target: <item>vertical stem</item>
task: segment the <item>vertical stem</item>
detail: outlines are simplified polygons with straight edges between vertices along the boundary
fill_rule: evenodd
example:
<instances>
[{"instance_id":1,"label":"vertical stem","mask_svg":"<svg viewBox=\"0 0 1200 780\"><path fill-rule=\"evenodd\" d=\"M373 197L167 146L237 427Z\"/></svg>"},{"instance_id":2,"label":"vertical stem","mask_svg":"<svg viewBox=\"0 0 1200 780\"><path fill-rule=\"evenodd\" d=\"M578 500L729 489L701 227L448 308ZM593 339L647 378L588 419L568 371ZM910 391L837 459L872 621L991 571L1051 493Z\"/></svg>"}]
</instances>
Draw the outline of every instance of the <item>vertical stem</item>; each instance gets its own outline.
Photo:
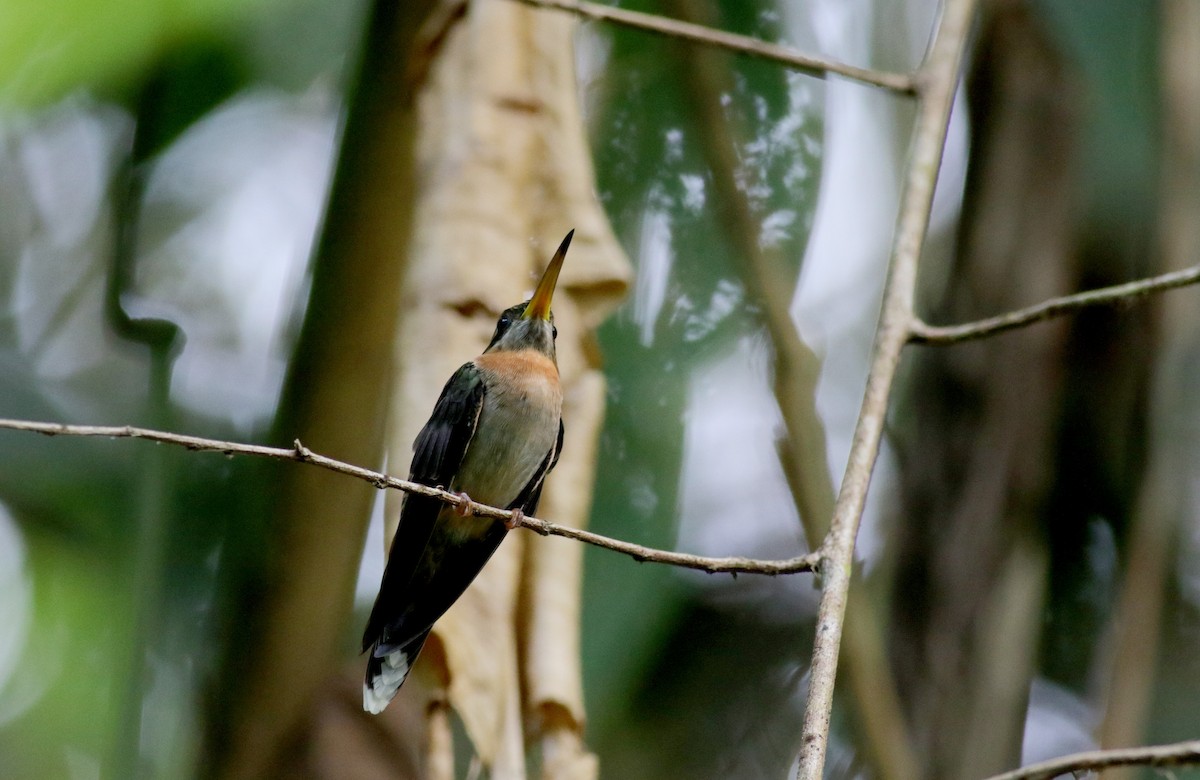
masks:
<instances>
[{"instance_id":1,"label":"vertical stem","mask_svg":"<svg viewBox=\"0 0 1200 780\"><path fill-rule=\"evenodd\" d=\"M449 0L373 0L355 83L349 94L339 158L314 259L309 303L276 416L276 439L283 441L304 440L343 460L370 464L381 461L393 345L410 240L413 208L419 176L414 167L418 96L432 57L436 56L442 28L430 22L452 23L457 5ZM274 485L270 551L264 593L249 606L242 620L250 625L231 650L221 687L231 702L226 716L213 722L212 773L224 778L258 778L279 775L294 746L302 740L314 697L335 665L342 644L367 522L374 497L369 486L348 488L320 475L290 469Z\"/></svg>"},{"instance_id":2,"label":"vertical stem","mask_svg":"<svg viewBox=\"0 0 1200 780\"><path fill-rule=\"evenodd\" d=\"M738 268L749 293L760 303L773 354L773 390L787 433L779 443L781 459L810 550L818 549L829 530L836 493L828 465L825 427L815 405L821 361L803 340L791 315L797 278L784 272L786 262L777 249L759 245L761 225L739 183L738 143L744 133L722 107L721 98L730 83L728 64L718 52L692 44L680 46L686 66L692 75L687 84L693 108L699 119L699 138L712 173L713 184L727 232L742 260ZM906 780L917 777L916 758L910 749L899 697L888 666L878 612L860 582L848 596L855 604L845 629L846 665L866 759L873 775L883 780ZM704 0L672 0L676 15L689 21L712 24L713 7Z\"/></svg>"},{"instance_id":3,"label":"vertical stem","mask_svg":"<svg viewBox=\"0 0 1200 780\"><path fill-rule=\"evenodd\" d=\"M823 771L829 735L833 693L851 578L855 541L871 476L879 449L889 398L901 352L910 335L918 261L928 227L933 195L940 166L946 131L976 0L946 0L937 34L918 79L918 109L911 158L902 195L881 312L864 399L854 433L849 460L834 511L832 527L823 548L824 589L820 605L812 660L810 689L804 719L797 773L798 780L820 780Z\"/></svg>"},{"instance_id":4,"label":"vertical stem","mask_svg":"<svg viewBox=\"0 0 1200 780\"><path fill-rule=\"evenodd\" d=\"M797 466L793 471L793 492L809 546L815 549L823 538L834 503L834 489L827 465L825 427L816 410L815 396L821 361L800 337L790 312L797 280L784 271L786 263L777 248L760 245L760 218L753 213L745 192L738 185L738 144L745 133L736 127L721 105L722 88L733 83L725 64L714 51L688 43L681 47L681 56L692 76L687 83L691 106L698 117L699 139L712 174L712 182L728 237L742 259L738 269L750 295L761 304L764 325L771 339L775 394L788 436L787 453ZM707 22L711 9L703 0L674 0L671 7L684 19Z\"/></svg>"},{"instance_id":5,"label":"vertical stem","mask_svg":"<svg viewBox=\"0 0 1200 780\"><path fill-rule=\"evenodd\" d=\"M130 588L133 603L127 674L121 695L115 736L106 769L113 777L137 778L148 774L141 755L147 657L158 632L167 531L170 519L168 507L175 454L157 448L142 454L138 460L139 476L133 505L136 515L137 531ZM175 360L183 346L183 334L175 324L164 319L131 317L125 309L123 297L134 285L137 250L136 241L145 186L142 140L148 107L143 103L139 108L138 121L127 157L120 164L113 183L115 238L111 266L105 292L106 322L121 339L147 347L149 370L145 424L158 429L171 428L170 382Z\"/></svg>"},{"instance_id":6,"label":"vertical stem","mask_svg":"<svg viewBox=\"0 0 1200 780\"><path fill-rule=\"evenodd\" d=\"M1104 716L1098 733L1102 748L1116 748L1136 744L1143 736L1153 704L1166 594L1179 525L1186 513L1178 483L1179 475L1191 469L1192 433L1189 425L1183 425L1194 390L1189 369L1200 350L1194 302L1163 301L1161 358L1156 373L1150 435L1151 458L1137 501L1124 578L1117 606ZM1163 123L1159 243L1164 272L1191 264L1200 252L1200 231L1195 216L1200 200L1200 65L1200 6L1193 0L1171 0L1161 5L1160 57ZM1106 780L1134 777L1133 769L1105 771Z\"/></svg>"}]
</instances>

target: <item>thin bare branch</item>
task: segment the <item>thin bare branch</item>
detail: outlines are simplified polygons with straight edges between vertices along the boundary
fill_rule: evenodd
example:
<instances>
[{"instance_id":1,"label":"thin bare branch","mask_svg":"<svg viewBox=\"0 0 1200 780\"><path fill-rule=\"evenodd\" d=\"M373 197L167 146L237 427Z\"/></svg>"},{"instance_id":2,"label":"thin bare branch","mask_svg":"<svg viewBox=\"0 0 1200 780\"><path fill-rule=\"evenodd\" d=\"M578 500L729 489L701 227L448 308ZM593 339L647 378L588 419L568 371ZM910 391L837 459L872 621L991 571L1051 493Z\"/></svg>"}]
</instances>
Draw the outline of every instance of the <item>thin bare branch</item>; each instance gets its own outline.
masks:
<instances>
[{"instance_id":1,"label":"thin bare branch","mask_svg":"<svg viewBox=\"0 0 1200 780\"><path fill-rule=\"evenodd\" d=\"M1200 265L1180 270L1140 280L1056 298L1022 309L964 324L945 326L929 325L915 318L910 327L910 342L919 344L943 345L987 337L1036 322L1067 314L1086 307L1129 303L1151 294L1200 282Z\"/></svg>"},{"instance_id":2,"label":"thin bare branch","mask_svg":"<svg viewBox=\"0 0 1200 780\"><path fill-rule=\"evenodd\" d=\"M977 0L947 0L935 39L920 73L918 111L909 161L864 398L854 432L849 459L835 507L831 530L823 548L825 557L821 565L824 588L818 614L811 668L811 682L805 711L797 774L798 780L821 780L829 734L834 687L853 563L855 542L871 476L878 454L895 373L903 347L909 341L918 262L929 223L933 194L939 171L951 108Z\"/></svg>"},{"instance_id":3,"label":"thin bare branch","mask_svg":"<svg viewBox=\"0 0 1200 780\"><path fill-rule=\"evenodd\" d=\"M828 463L825 427L816 407L816 393L822 362L803 340L790 311L798 281L779 248L760 244L761 220L752 207L748 194L754 175L739 162L738 148L747 131L720 102L732 83L727 53L696 45L681 50L681 64L690 75L685 88L696 120L697 136L712 174L713 191L724 226L740 260L736 266L748 291L759 304L773 354L772 388L783 420L784 435L776 444L809 549L818 550L829 531L836 493ZM919 776L917 759L910 746L900 698L890 671L876 607L860 581L851 587L843 650L846 681L855 700L855 719L871 774L881 780L908 780ZM712 0L671 0L665 8L683 20L710 24L716 8Z\"/></svg>"},{"instance_id":4,"label":"thin bare branch","mask_svg":"<svg viewBox=\"0 0 1200 780\"><path fill-rule=\"evenodd\" d=\"M780 575L813 571L820 559L818 552L782 560L764 560L741 557L708 557L651 548L467 500L462 495L402 479L333 459L314 452L297 440L292 448L281 448L218 440L128 426L106 426L74 425L6 419L0 419L0 429L34 432L50 436L72 436L139 439L185 447L190 450L216 452L229 456L248 455L309 464L365 481L379 489L394 489L431 497L456 506L469 508L472 514L504 521L512 527L522 527L544 536L550 535L564 537L625 554L639 561L660 563L712 573Z\"/></svg>"},{"instance_id":5,"label":"thin bare branch","mask_svg":"<svg viewBox=\"0 0 1200 780\"><path fill-rule=\"evenodd\" d=\"M902 94L916 95L915 79L912 75L862 68L838 62L821 56L804 54L787 47L752 38L662 16L618 8L580 0L517 0L528 5L567 12L584 18L614 23L666 36L717 47L781 64L790 68L822 78L830 73Z\"/></svg>"},{"instance_id":6,"label":"thin bare branch","mask_svg":"<svg viewBox=\"0 0 1200 780\"><path fill-rule=\"evenodd\" d=\"M1113 767L1140 766L1159 768L1200 765L1200 740L1156 746L1093 751L1078 753L1034 764L988 778L987 780L1049 780L1062 775L1085 771L1095 771Z\"/></svg>"}]
</instances>

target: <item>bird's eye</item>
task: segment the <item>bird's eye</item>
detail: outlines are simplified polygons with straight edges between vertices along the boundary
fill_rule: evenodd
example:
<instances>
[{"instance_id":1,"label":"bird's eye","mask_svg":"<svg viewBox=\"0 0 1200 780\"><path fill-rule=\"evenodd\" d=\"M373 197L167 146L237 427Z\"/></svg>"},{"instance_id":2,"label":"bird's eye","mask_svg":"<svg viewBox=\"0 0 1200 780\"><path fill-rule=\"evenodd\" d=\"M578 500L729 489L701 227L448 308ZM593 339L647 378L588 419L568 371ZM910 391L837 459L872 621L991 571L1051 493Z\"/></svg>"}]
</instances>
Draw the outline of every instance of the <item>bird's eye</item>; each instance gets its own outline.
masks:
<instances>
[{"instance_id":1,"label":"bird's eye","mask_svg":"<svg viewBox=\"0 0 1200 780\"><path fill-rule=\"evenodd\" d=\"M509 316L506 315L501 317L498 324L501 329L505 329L509 327L512 321Z\"/></svg>"},{"instance_id":2,"label":"bird's eye","mask_svg":"<svg viewBox=\"0 0 1200 780\"><path fill-rule=\"evenodd\" d=\"M556 326L552 325L552 338L557 338L558 331Z\"/></svg>"}]
</instances>

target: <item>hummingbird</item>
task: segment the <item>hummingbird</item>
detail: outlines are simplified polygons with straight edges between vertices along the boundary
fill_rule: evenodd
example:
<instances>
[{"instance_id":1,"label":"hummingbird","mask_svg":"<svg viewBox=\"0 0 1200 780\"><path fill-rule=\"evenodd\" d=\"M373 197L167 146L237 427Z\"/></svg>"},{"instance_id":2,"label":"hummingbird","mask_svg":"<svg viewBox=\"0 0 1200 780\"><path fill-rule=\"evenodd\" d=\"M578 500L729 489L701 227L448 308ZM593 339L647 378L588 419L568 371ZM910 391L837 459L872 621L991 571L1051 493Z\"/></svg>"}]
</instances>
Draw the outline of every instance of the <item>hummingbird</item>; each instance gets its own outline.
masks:
<instances>
[{"instance_id":1,"label":"hummingbird","mask_svg":"<svg viewBox=\"0 0 1200 780\"><path fill-rule=\"evenodd\" d=\"M558 461L564 433L561 415L563 395L557 366L551 301L563 262L573 236L573 229L563 239L530 299L502 312L485 352L460 367L446 383L430 417L414 441L409 480L448 490L475 501L525 514L535 513L546 477ZM364 709L376 715L383 710L401 687L435 623L464 592L504 539L509 526L430 497L406 494L379 590L363 636L362 651L369 652L363 691Z\"/></svg>"}]
</instances>

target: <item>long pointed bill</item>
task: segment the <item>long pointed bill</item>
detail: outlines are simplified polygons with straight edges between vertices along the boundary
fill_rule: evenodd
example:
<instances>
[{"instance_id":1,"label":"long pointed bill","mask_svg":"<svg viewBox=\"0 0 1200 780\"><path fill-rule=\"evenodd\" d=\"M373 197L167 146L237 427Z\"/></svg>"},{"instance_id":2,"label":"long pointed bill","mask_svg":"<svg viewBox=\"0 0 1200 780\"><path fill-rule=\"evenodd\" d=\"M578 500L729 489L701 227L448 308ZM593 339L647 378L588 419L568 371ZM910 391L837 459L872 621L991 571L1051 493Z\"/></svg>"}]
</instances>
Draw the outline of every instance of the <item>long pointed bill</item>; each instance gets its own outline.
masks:
<instances>
[{"instance_id":1,"label":"long pointed bill","mask_svg":"<svg viewBox=\"0 0 1200 780\"><path fill-rule=\"evenodd\" d=\"M522 319L538 319L549 320L551 310L551 301L566 253L573 237L573 228L566 236L557 250L544 273L530 301L522 315Z\"/></svg>"}]
</instances>

